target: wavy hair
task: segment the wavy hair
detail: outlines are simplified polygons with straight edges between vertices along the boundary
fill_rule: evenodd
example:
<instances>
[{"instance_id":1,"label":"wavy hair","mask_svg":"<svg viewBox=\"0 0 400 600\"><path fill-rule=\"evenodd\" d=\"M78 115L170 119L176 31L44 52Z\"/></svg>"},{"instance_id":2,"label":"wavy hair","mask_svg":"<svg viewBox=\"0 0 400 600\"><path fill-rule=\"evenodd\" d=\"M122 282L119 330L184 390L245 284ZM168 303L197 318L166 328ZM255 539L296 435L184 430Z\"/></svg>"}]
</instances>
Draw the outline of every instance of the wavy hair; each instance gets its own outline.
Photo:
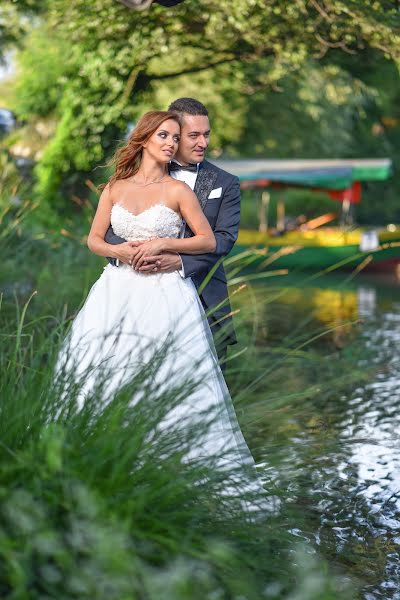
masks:
<instances>
[{"instance_id":1,"label":"wavy hair","mask_svg":"<svg viewBox=\"0 0 400 600\"><path fill-rule=\"evenodd\" d=\"M115 172L110 178L108 182L111 186L117 180L129 178L137 173L141 163L142 158L143 146L157 130L164 121L171 119L181 125L180 119L177 113L169 111L151 111L146 113L142 116L129 136L126 144L117 150L108 165L115 165ZM103 188L108 184L102 184L99 189Z\"/></svg>"}]
</instances>

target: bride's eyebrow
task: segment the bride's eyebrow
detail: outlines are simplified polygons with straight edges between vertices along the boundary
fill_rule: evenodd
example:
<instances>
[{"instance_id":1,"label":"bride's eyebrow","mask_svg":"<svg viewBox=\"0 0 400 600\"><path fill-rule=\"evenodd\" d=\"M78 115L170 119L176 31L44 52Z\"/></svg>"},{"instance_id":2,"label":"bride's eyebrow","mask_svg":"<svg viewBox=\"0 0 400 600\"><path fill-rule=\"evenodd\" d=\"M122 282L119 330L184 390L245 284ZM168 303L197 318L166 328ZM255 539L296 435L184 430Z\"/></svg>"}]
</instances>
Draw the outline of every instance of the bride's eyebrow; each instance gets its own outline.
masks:
<instances>
[{"instance_id":1,"label":"bride's eyebrow","mask_svg":"<svg viewBox=\"0 0 400 600\"><path fill-rule=\"evenodd\" d=\"M158 133L163 133L170 134L174 136L180 136L180 133L172 133L166 130L159 130Z\"/></svg>"}]
</instances>

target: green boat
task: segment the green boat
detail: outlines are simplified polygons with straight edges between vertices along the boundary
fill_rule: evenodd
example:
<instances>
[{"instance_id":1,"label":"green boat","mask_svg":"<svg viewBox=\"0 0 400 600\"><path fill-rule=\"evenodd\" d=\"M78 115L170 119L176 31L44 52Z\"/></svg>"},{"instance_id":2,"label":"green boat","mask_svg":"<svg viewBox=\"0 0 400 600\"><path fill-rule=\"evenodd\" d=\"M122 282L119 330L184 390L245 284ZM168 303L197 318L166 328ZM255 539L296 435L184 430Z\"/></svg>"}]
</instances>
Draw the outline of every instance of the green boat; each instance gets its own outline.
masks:
<instances>
[{"instance_id":1,"label":"green boat","mask_svg":"<svg viewBox=\"0 0 400 600\"><path fill-rule=\"evenodd\" d=\"M252 249L260 257L256 260L261 266L280 269L317 270L340 268L355 269L391 269L400 275L400 226L390 224L385 227L358 227L353 224L353 207L361 201L362 187L363 182L387 180L392 174L392 164L390 159L308 160L254 160L227 160L213 161L216 165L238 176L243 189L259 189L261 193L259 230L241 229L234 253ZM291 188L304 188L325 193L341 205L340 226L328 226L337 213L329 213L288 230L285 223L285 210L283 198L278 203L276 228L268 228L267 218L269 199L268 188Z\"/></svg>"}]
</instances>

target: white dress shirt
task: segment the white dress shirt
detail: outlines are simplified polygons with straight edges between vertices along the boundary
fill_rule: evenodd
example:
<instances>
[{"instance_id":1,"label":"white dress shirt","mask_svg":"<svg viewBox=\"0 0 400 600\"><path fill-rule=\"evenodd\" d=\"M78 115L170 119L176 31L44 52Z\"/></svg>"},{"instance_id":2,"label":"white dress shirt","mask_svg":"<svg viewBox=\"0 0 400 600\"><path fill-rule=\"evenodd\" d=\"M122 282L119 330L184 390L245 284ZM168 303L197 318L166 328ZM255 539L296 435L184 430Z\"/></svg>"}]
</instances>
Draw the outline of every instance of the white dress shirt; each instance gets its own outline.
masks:
<instances>
[{"instance_id":1,"label":"white dress shirt","mask_svg":"<svg viewBox=\"0 0 400 600\"><path fill-rule=\"evenodd\" d=\"M170 174L173 178L186 183L193 191L194 189L197 178L199 163L197 166L197 172L193 172L181 170L173 171ZM177 161L172 161L177 163L178 165Z\"/></svg>"},{"instance_id":2,"label":"white dress shirt","mask_svg":"<svg viewBox=\"0 0 400 600\"><path fill-rule=\"evenodd\" d=\"M194 189L197 178L199 164L197 164L197 172L193 172L181 170L173 171L170 174L174 179L185 182L193 191ZM184 279L184 269L182 260L181 259L182 266L179 272ZM181 237L183 237L185 226L185 222L183 222L181 233ZM173 161L179 164L178 161Z\"/></svg>"}]
</instances>

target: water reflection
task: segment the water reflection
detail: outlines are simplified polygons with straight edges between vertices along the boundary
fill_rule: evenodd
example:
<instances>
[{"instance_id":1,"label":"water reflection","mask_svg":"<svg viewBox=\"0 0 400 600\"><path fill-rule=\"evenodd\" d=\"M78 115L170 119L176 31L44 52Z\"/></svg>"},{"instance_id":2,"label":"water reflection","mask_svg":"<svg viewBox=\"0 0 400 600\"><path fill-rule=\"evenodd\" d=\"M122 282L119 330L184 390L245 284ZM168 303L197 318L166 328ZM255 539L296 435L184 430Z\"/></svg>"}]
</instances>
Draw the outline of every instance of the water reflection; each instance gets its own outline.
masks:
<instances>
[{"instance_id":1,"label":"water reflection","mask_svg":"<svg viewBox=\"0 0 400 600\"><path fill-rule=\"evenodd\" d=\"M295 279L282 281L281 286L264 286L261 292L254 291L257 307L263 306L255 342L259 349L258 357L265 355L271 362L272 353L264 348L275 342L292 347L301 339L300 330L305 331L304 336L316 340L298 360L286 360L271 369L265 384L264 411L268 408L266 423L258 434L268 440L269 455L271 451L271 439L280 449L279 466L270 477L269 485L286 490L286 501L300 508L304 519L301 527L302 535L318 546L331 563L355 580L361 597L370 600L381 598L400 599L400 353L400 314L399 285L395 281L359 276L356 280L346 281L344 276L332 276L311 283ZM278 420L275 413L282 410L283 402L275 411L271 401L279 388L286 396L290 385L299 393L314 386L319 388L286 406L286 421ZM321 327L330 333L321 337L313 334ZM258 457L267 463L271 456Z\"/></svg>"},{"instance_id":2,"label":"water reflection","mask_svg":"<svg viewBox=\"0 0 400 600\"><path fill-rule=\"evenodd\" d=\"M382 365L382 369L375 377L373 382L356 391L349 400L349 407L345 414L342 433L343 439L351 439L352 428L357 427L357 437L366 438L366 442L353 444L350 460L357 467L357 477L359 484L359 492L366 499L370 511L367 525L369 532L379 543L382 549L382 580L378 585L374 584L366 588L366 598L371 599L376 597L393 598L400 598L400 569L399 560L400 538L400 401L400 364L398 348L400 347L400 303L393 302L390 310L376 312L376 318L367 322L363 333L364 343L376 351L375 359Z\"/></svg>"}]
</instances>

